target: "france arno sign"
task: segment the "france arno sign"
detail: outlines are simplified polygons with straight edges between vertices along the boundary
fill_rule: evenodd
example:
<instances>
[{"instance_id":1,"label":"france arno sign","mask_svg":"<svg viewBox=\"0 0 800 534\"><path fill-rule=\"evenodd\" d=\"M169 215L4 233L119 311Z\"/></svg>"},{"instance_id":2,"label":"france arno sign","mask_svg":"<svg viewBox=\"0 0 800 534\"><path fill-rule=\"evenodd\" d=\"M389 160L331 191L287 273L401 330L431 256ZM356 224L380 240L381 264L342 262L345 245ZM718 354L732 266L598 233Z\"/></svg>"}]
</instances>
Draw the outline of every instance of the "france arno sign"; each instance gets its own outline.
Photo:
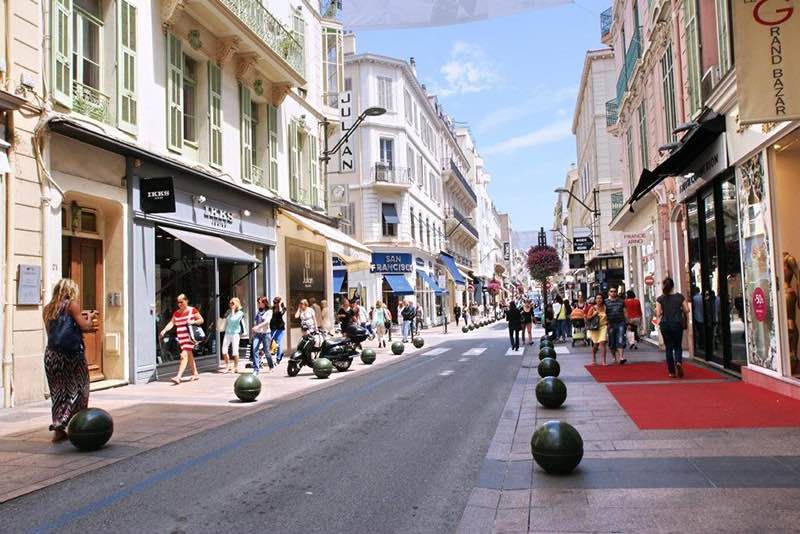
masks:
<instances>
[{"instance_id":1,"label":"france arno sign","mask_svg":"<svg viewBox=\"0 0 800 534\"><path fill-rule=\"evenodd\" d=\"M736 74L740 124L788 121L800 119L800 0L734 0L733 4Z\"/></svg>"}]
</instances>

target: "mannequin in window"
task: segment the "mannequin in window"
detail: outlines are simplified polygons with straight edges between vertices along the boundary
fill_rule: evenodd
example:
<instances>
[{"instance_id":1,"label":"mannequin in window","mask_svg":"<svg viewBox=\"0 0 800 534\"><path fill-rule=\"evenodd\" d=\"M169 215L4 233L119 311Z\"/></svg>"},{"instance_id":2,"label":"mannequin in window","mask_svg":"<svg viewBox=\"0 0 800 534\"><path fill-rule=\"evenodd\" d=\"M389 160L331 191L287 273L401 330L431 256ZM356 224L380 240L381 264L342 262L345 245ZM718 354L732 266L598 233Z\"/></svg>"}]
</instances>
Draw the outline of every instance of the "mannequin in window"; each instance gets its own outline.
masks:
<instances>
[{"instance_id":1,"label":"mannequin in window","mask_svg":"<svg viewBox=\"0 0 800 534\"><path fill-rule=\"evenodd\" d=\"M785 305L786 305L788 338L791 370L791 374L797 374L800 370L800 365L798 361L797 349L798 343L798 332L796 320L798 307L800 307L800 300L798 297L800 282L800 270L796 258L787 252L784 252L783 257L784 285Z\"/></svg>"}]
</instances>

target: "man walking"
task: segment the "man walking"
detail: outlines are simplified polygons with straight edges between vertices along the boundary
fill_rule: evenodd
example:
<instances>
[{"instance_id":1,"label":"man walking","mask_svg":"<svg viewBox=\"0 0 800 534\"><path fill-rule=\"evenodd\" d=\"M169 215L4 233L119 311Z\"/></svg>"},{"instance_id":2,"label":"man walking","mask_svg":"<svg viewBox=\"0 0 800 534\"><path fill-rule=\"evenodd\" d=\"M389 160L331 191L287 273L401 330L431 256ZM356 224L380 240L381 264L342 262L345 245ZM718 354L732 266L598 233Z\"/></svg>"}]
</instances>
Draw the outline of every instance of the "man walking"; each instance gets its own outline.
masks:
<instances>
[{"instance_id":1,"label":"man walking","mask_svg":"<svg viewBox=\"0 0 800 534\"><path fill-rule=\"evenodd\" d=\"M411 335L413 325L416 315L416 309L413 303L404 300L401 308L402 328L402 342L406 343Z\"/></svg>"},{"instance_id":2,"label":"man walking","mask_svg":"<svg viewBox=\"0 0 800 534\"><path fill-rule=\"evenodd\" d=\"M460 318L462 313L462 309L457 303L454 307L453 311L455 319L456 327L459 325Z\"/></svg>"},{"instance_id":3,"label":"man walking","mask_svg":"<svg viewBox=\"0 0 800 534\"><path fill-rule=\"evenodd\" d=\"M614 360L622 364L627 363L624 355L626 339L626 326L627 322L624 301L618 297L618 291L616 287L609 289L609 296L605 303L608 325L608 346L613 356Z\"/></svg>"}]
</instances>

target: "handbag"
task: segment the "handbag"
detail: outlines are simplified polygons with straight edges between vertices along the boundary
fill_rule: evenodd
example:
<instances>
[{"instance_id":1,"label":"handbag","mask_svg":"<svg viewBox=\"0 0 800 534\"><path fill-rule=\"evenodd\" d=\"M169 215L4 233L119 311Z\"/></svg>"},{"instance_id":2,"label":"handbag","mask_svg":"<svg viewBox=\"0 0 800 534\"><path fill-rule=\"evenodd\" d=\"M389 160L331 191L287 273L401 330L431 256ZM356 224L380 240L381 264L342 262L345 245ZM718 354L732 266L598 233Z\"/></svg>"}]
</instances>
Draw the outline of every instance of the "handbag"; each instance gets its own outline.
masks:
<instances>
[{"instance_id":1,"label":"handbag","mask_svg":"<svg viewBox=\"0 0 800 534\"><path fill-rule=\"evenodd\" d=\"M188 328L189 335L193 343L196 345L200 344L205 341L206 337L206 333L200 325L190 324Z\"/></svg>"},{"instance_id":2,"label":"handbag","mask_svg":"<svg viewBox=\"0 0 800 534\"><path fill-rule=\"evenodd\" d=\"M83 350L83 342L82 333L74 319L68 312L62 311L56 318L52 320L48 326L47 332L48 340L48 346L60 352L71 353L79 352Z\"/></svg>"},{"instance_id":3,"label":"handbag","mask_svg":"<svg viewBox=\"0 0 800 534\"><path fill-rule=\"evenodd\" d=\"M586 319L586 329L589 330L599 330L600 326L600 319L599 315L594 315L594 316L588 319Z\"/></svg>"}]
</instances>

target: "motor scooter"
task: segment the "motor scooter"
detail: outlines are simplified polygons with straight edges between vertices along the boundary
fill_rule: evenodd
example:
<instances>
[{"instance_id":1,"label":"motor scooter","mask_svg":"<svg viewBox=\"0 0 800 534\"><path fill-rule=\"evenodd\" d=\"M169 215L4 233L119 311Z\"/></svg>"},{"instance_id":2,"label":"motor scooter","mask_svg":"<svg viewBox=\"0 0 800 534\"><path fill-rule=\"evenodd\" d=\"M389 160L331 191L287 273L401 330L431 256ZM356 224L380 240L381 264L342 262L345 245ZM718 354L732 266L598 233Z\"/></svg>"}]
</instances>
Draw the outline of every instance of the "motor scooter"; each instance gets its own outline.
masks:
<instances>
[{"instance_id":1,"label":"motor scooter","mask_svg":"<svg viewBox=\"0 0 800 534\"><path fill-rule=\"evenodd\" d=\"M323 357L329 359L337 370L343 372L349 369L355 356L359 353L361 343L368 339L369 333L367 329L359 326L353 326L347 329L343 336L329 337L323 331L310 332L303 336L296 350L291 356L287 365L287 375L296 376L303 365L312 367L314 359Z\"/></svg>"}]
</instances>

